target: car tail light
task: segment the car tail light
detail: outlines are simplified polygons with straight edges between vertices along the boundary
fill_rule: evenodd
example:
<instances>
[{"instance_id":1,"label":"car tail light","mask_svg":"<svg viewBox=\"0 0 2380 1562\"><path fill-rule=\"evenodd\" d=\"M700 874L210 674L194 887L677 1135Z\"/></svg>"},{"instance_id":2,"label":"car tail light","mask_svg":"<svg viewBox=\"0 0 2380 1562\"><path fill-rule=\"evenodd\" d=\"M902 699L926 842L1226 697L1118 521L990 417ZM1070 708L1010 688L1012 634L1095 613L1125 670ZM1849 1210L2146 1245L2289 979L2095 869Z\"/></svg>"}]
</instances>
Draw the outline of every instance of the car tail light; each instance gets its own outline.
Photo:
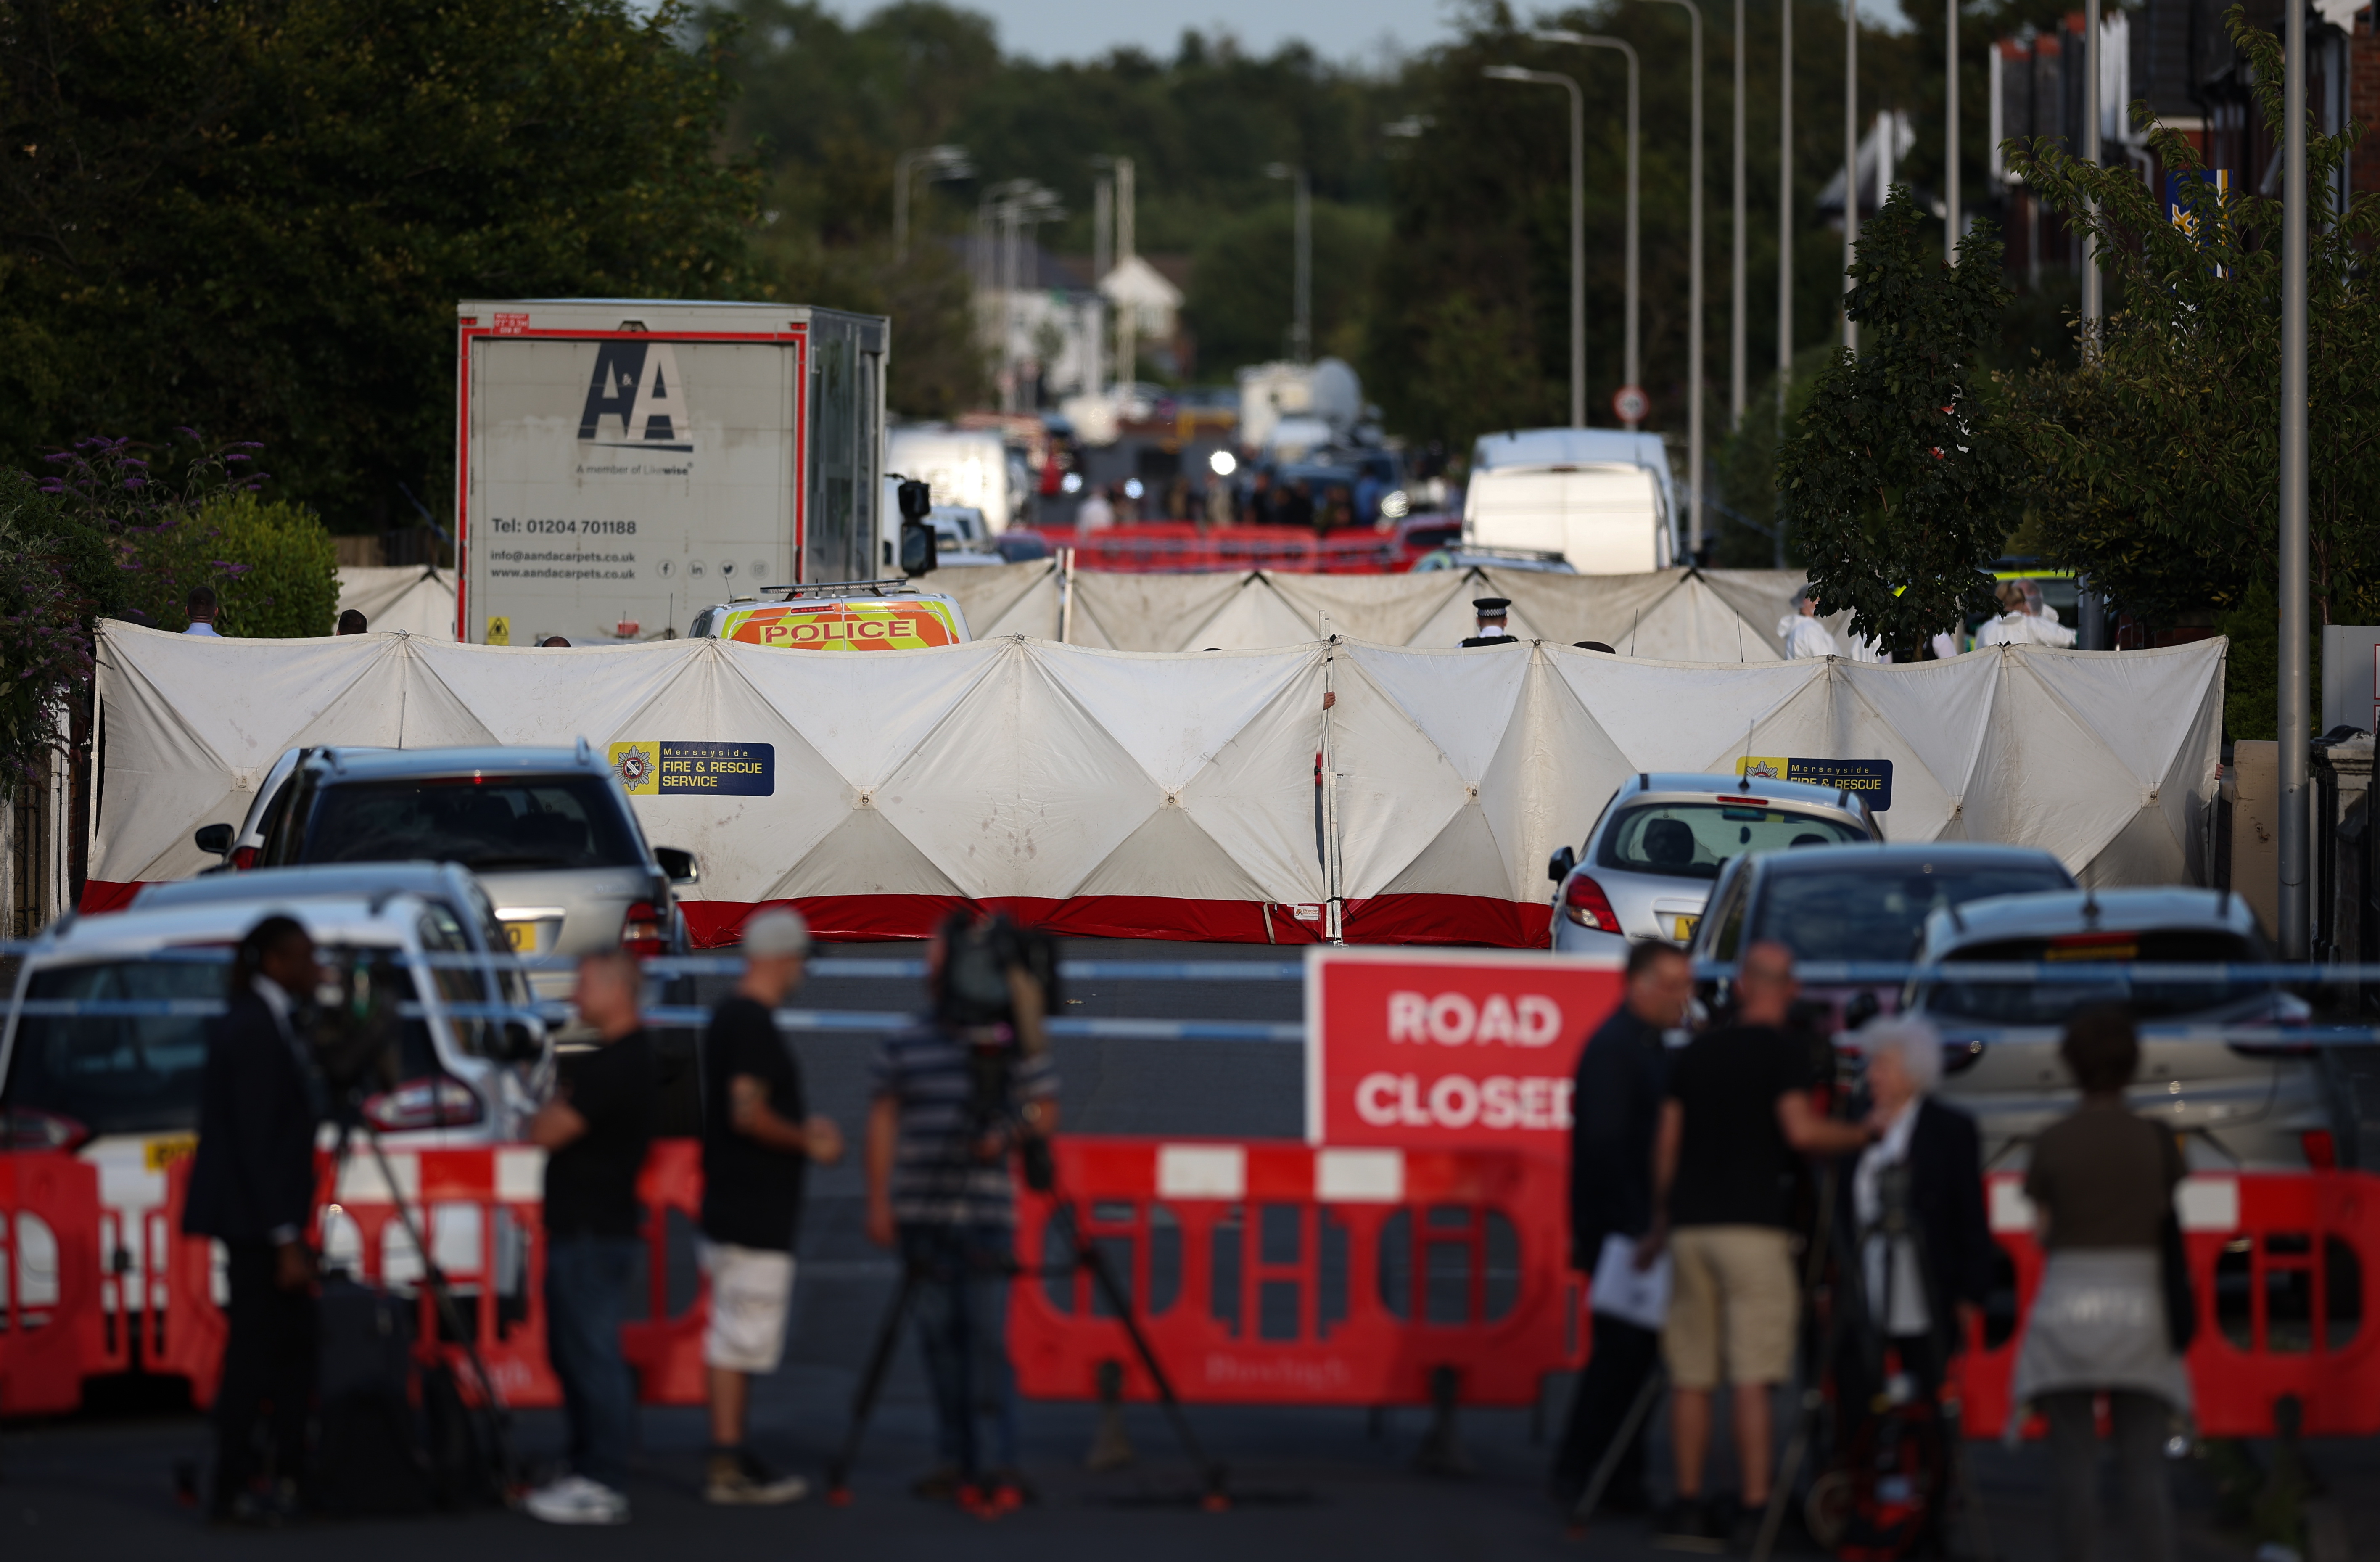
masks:
<instances>
[{"instance_id":1,"label":"car tail light","mask_svg":"<svg viewBox=\"0 0 2380 1562\"><path fill-rule=\"evenodd\" d=\"M0 1112L0 1150L16 1152L72 1151L91 1137L90 1129L75 1119L62 1115L19 1107Z\"/></svg>"},{"instance_id":2,"label":"car tail light","mask_svg":"<svg viewBox=\"0 0 2380 1562\"><path fill-rule=\"evenodd\" d=\"M2314 1170L2328 1171L2337 1169L2338 1160L2334 1137L2328 1129L2314 1129L2301 1133L2301 1148L2308 1165Z\"/></svg>"},{"instance_id":3,"label":"car tail light","mask_svg":"<svg viewBox=\"0 0 2380 1562\"><path fill-rule=\"evenodd\" d=\"M483 1109L479 1095L461 1081L444 1075L404 1080L392 1090L369 1096L362 1105L363 1116L376 1129L388 1132L473 1125L482 1120Z\"/></svg>"},{"instance_id":4,"label":"car tail light","mask_svg":"<svg viewBox=\"0 0 2380 1562\"><path fill-rule=\"evenodd\" d=\"M228 864L233 872L244 872L252 869L256 864L261 854L261 848L254 846L242 846L235 848L229 856Z\"/></svg>"},{"instance_id":5,"label":"car tail light","mask_svg":"<svg viewBox=\"0 0 2380 1562\"><path fill-rule=\"evenodd\" d=\"M1574 874L1563 888L1563 913L1574 924L1593 930L1614 934L1621 933L1620 921L1606 895L1594 880L1583 874Z\"/></svg>"},{"instance_id":6,"label":"car tail light","mask_svg":"<svg viewBox=\"0 0 2380 1562\"><path fill-rule=\"evenodd\" d=\"M621 935L622 946L630 954L639 958L658 958L664 953L666 928L662 915L651 901L638 901L628 907Z\"/></svg>"}]
</instances>

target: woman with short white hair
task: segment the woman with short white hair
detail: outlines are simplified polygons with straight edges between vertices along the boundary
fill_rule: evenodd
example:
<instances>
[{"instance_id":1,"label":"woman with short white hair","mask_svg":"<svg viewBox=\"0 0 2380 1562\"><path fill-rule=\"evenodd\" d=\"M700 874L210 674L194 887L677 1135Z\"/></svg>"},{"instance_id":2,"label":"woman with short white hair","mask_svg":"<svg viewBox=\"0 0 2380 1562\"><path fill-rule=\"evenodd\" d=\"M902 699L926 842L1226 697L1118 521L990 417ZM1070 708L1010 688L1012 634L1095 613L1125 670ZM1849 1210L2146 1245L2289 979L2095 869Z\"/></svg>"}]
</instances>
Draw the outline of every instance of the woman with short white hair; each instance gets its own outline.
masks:
<instances>
[{"instance_id":1,"label":"woman with short white hair","mask_svg":"<svg viewBox=\"0 0 2380 1562\"><path fill-rule=\"evenodd\" d=\"M1868 1321L1920 1391L1931 1396L1993 1286L1995 1251L1986 1219L1978 1132L1972 1117L1931 1097L1942 1073L1943 1044L1933 1026L1919 1017L1878 1017L1854 1035L1864 1062L1870 1122L1878 1136L1859 1156L1845 1190Z\"/></svg>"}]
</instances>

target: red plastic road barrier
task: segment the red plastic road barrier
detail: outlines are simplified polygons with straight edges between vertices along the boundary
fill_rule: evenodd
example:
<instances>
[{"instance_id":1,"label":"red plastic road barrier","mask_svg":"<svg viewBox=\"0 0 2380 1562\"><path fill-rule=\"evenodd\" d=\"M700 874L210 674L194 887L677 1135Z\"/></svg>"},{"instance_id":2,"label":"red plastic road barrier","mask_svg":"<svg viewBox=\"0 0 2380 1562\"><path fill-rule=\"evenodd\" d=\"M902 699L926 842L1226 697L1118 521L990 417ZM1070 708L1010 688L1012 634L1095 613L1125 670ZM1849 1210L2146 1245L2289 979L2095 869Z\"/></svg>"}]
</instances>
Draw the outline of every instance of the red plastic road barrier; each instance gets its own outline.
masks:
<instances>
[{"instance_id":1,"label":"red plastic road barrier","mask_svg":"<svg viewBox=\"0 0 2380 1562\"><path fill-rule=\"evenodd\" d=\"M1073 1201L1083 1236L1108 1255L1158 1358L1184 1401L1361 1406L1429 1402L1434 1370L1453 1368L1463 1404L1533 1404L1543 1374L1579 1361L1579 1279L1567 1266L1561 1164L1510 1152L1314 1148L1287 1142L1162 1141L1155 1139L1063 1137L1056 1142L1060 1187ZM1127 1396L1151 1399L1155 1388L1085 1271L1063 1271L1019 1282L1010 1302L1009 1339L1022 1393L1037 1398L1092 1399L1102 1362L1121 1363ZM1019 1251L1029 1262L1062 1267L1067 1250L1053 1226L1054 1200L1030 1194L1019 1200Z\"/></svg>"},{"instance_id":2,"label":"red plastic road barrier","mask_svg":"<svg viewBox=\"0 0 2380 1562\"><path fill-rule=\"evenodd\" d=\"M2380 1432L2380 1318L2368 1312L2380 1269L2380 1178L2362 1172L2202 1174L2187 1179L2178 1200L2198 1312L2198 1330L2188 1357L2200 1430L2212 1436L2273 1436L2275 1403L2285 1394L2297 1397L2307 1435L2368 1436ZM1976 1330L1959 1366L1964 1423L1969 1435L1998 1435L2010 1410L2010 1387L2022 1332L2021 1325L1997 1340ZM2020 1177L1999 1174L1987 1181L1993 1234L2014 1267L2020 1318L2030 1309L2045 1264Z\"/></svg>"},{"instance_id":3,"label":"red plastic road barrier","mask_svg":"<svg viewBox=\"0 0 2380 1562\"><path fill-rule=\"evenodd\" d=\"M472 1341L506 1403L522 1409L558 1406L562 1395L548 1359L543 1287L545 1245L540 1217L543 1155L531 1146L388 1152L389 1172L408 1205L428 1226L424 1236L450 1284ZM650 1285L648 1317L623 1325L623 1352L638 1373L641 1399L651 1404L700 1404L706 1396L700 1340L707 1316L708 1284L699 1280L688 1305L669 1313L671 1212L690 1222L700 1205L699 1145L693 1140L656 1141L639 1179ZM212 1401L226 1323L216 1297L212 1242L177 1234L189 1167L186 1160L168 1169L168 1206L155 1225L170 1238L161 1261L150 1266L162 1294L143 1317L160 1346L143 1355L151 1371L188 1376L197 1403ZM333 1261L348 1263L369 1282L413 1286L422 1266L401 1224L388 1180L366 1148L350 1154L317 1234ZM417 1334L455 1367L468 1393L472 1385L461 1343L441 1325L432 1296L421 1287ZM87 1355L74 1374L79 1379L121 1365Z\"/></svg>"},{"instance_id":4,"label":"red plastic road barrier","mask_svg":"<svg viewBox=\"0 0 2380 1562\"><path fill-rule=\"evenodd\" d=\"M79 1403L85 1363L106 1355L108 1344L101 1292L100 1213L97 1169L67 1153L0 1153L0 1416L72 1411Z\"/></svg>"}]
</instances>

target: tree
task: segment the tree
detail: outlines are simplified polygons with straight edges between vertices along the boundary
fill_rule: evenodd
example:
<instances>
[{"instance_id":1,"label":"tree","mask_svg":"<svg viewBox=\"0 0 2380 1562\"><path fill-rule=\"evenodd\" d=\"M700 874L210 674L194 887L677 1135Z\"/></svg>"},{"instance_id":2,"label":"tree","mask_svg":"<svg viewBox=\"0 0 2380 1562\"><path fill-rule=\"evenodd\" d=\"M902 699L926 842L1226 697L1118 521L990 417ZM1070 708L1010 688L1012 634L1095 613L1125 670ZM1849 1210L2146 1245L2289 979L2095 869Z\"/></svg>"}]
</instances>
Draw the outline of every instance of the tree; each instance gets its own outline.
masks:
<instances>
[{"instance_id":1,"label":"tree","mask_svg":"<svg viewBox=\"0 0 2380 1562\"><path fill-rule=\"evenodd\" d=\"M1847 312L1860 326L1860 351L1840 350L1814 387L1794 434L1779 457L1777 483L1826 607L1853 609L1853 632L1877 641L1901 660L1918 660L1933 636L1991 606L1989 569L2008 532L2016 456L1977 361L1984 344L1995 338L2010 294L2000 281L2001 246L1990 224L1978 224L1961 242L1955 266L1938 260L1938 238L1905 188L1898 186L1858 239Z\"/></svg>"},{"instance_id":2,"label":"tree","mask_svg":"<svg viewBox=\"0 0 2380 1562\"><path fill-rule=\"evenodd\" d=\"M2266 603L2277 579L2279 397L2279 201L2240 189L2219 194L2187 138L2159 126L2143 104L2133 109L2167 167L2180 172L2187 221L2172 221L2131 169L2083 165L2048 141L2011 149L2010 165L2077 225L2096 229L2103 264L2122 287L2126 307L2104 320L2093 353L2073 369L2042 368L2007 379L2034 481L2029 497L2049 557L2084 572L2125 611L2155 626L2192 608L2241 608L2261 586ZM2308 337L2311 574L2315 622L2367 622L2380 616L2380 278L2370 272L2365 248L2380 231L2380 204L2365 194L2340 214L2320 197L2310 201ZM2234 42L2252 67L2261 113L2277 141L2283 126L2281 46L2234 6L2228 18ZM2337 137L2308 127L2308 186L2322 192L2362 132L2351 116Z\"/></svg>"},{"instance_id":3,"label":"tree","mask_svg":"<svg viewBox=\"0 0 2380 1562\"><path fill-rule=\"evenodd\" d=\"M452 490L456 300L471 297L604 296L733 297L752 287L740 267L759 186L754 169L719 156L714 142L729 92L713 40L681 40L687 14L671 0L641 20L620 0L0 0L0 465L30 466L76 433L96 428L156 441L176 421L245 430L273 445L286 491L354 531L411 519L407 491L443 509Z\"/></svg>"}]
</instances>

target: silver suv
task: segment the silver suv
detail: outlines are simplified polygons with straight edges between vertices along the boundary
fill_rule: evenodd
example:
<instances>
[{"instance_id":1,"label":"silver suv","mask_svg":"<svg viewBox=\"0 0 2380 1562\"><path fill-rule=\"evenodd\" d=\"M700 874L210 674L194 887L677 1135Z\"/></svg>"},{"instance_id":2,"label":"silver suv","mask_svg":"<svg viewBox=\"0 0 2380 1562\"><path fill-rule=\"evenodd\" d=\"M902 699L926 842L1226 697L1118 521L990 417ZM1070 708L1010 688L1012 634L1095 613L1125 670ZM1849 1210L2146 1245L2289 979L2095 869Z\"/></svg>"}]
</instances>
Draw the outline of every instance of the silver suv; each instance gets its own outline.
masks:
<instances>
[{"instance_id":1,"label":"silver suv","mask_svg":"<svg viewBox=\"0 0 2380 1562\"><path fill-rule=\"evenodd\" d=\"M2071 966L2091 980L2038 982L1985 979L1914 982L1903 1005L1933 1022L1946 1043L1942 1096L1977 1117L1986 1157L2002 1169L2021 1169L2030 1140L2075 1106L2074 1085L2057 1054L2064 1022L2078 1009L2095 1003L2126 1002L2142 1023L2142 1065L2129 1097L2132 1108L2181 1136L2191 1160L2199 1169L2302 1169L2338 1159L2330 1099L2317 1050L2289 1039L2309 1018L2308 1005L2268 981L2135 981L2130 966L2256 965L2271 958L2249 907L2233 896L2192 887L2076 890L1973 900L1928 919L1920 961Z\"/></svg>"},{"instance_id":2,"label":"silver suv","mask_svg":"<svg viewBox=\"0 0 2380 1562\"><path fill-rule=\"evenodd\" d=\"M1552 947L1559 952L1622 953L1631 941L1658 938L1682 943L1691 939L1719 872L1733 859L1778 849L1882 840L1876 816L1856 794L1805 783L1694 774L1641 774L1613 795L1577 852L1565 845L1549 860L1548 876L1558 886L1553 898Z\"/></svg>"},{"instance_id":3,"label":"silver suv","mask_svg":"<svg viewBox=\"0 0 2380 1562\"><path fill-rule=\"evenodd\" d=\"M511 949L521 955L574 957L620 946L643 958L684 950L688 940L673 885L696 882L698 871L690 852L649 846L623 788L601 755L583 740L576 749L508 747L395 750L325 748L303 751L251 812L255 867L432 860L459 862L483 885ZM230 825L209 825L196 836L201 849L229 852L237 837ZM558 997L571 982L567 970L548 970L535 979L540 995Z\"/></svg>"}]
</instances>

